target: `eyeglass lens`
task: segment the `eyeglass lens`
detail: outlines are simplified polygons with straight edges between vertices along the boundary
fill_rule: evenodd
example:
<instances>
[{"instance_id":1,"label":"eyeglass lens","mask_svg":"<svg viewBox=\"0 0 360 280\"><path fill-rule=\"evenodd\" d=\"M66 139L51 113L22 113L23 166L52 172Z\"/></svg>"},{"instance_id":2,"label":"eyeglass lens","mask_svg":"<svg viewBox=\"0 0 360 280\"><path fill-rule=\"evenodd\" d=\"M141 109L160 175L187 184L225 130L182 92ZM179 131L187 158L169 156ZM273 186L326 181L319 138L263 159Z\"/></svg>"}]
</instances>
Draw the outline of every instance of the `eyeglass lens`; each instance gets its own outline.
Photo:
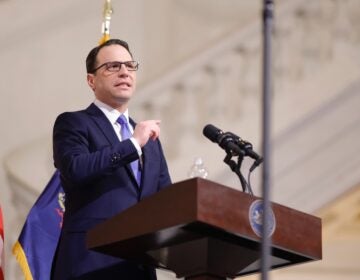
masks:
<instances>
[{"instance_id":1,"label":"eyeglass lens","mask_svg":"<svg viewBox=\"0 0 360 280\"><path fill-rule=\"evenodd\" d=\"M133 71L137 70L138 66L138 63L135 61L128 61L124 62L114 61L115 62L110 62L106 64L106 69L111 72L116 72L120 71L122 64L124 64L128 71Z\"/></svg>"}]
</instances>

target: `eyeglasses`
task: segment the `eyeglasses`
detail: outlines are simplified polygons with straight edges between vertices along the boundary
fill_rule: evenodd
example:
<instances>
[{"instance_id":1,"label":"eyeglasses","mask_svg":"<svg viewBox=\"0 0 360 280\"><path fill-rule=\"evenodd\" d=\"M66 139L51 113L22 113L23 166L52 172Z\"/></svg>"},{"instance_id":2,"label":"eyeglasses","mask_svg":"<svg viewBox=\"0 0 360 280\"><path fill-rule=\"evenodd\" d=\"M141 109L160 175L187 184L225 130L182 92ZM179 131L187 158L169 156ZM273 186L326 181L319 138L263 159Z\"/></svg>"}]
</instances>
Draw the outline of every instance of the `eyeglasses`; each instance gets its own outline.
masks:
<instances>
[{"instance_id":1,"label":"eyeglasses","mask_svg":"<svg viewBox=\"0 0 360 280\"><path fill-rule=\"evenodd\" d=\"M115 61L111 62L107 62L99 66L92 71L92 73L94 73L99 69L105 66L105 69L110 72L117 72L121 70L122 65L124 65L128 71L137 71L138 69L139 63L135 61L128 61L122 62L118 61Z\"/></svg>"}]
</instances>

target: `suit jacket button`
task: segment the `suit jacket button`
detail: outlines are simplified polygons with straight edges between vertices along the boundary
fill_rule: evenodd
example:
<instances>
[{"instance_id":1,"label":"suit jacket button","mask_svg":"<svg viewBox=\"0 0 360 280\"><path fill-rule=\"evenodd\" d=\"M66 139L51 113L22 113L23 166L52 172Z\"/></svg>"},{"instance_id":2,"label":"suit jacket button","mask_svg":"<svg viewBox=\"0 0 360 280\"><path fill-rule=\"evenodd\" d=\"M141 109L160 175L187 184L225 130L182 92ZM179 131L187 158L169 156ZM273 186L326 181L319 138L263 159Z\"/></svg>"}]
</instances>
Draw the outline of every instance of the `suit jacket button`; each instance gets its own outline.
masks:
<instances>
[{"instance_id":1,"label":"suit jacket button","mask_svg":"<svg viewBox=\"0 0 360 280\"><path fill-rule=\"evenodd\" d=\"M113 154L112 154L111 158L111 162L114 164L116 164L121 158L120 154L116 153L115 153Z\"/></svg>"}]
</instances>

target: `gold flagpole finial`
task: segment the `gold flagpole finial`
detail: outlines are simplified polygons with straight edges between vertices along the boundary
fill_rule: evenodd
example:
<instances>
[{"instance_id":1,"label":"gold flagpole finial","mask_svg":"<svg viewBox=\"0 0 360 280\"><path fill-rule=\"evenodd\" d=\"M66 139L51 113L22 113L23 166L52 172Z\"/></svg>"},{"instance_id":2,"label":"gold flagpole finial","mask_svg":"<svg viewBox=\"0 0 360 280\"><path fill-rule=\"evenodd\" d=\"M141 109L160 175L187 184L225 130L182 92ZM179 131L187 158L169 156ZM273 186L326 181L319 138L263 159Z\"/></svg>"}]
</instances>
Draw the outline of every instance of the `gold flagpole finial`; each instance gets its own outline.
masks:
<instances>
[{"instance_id":1,"label":"gold flagpole finial","mask_svg":"<svg viewBox=\"0 0 360 280\"><path fill-rule=\"evenodd\" d=\"M112 6L111 4L111 0L105 0L103 15L102 32L102 37L100 40L99 44L101 44L105 42L110 39L110 26L111 16L113 12Z\"/></svg>"}]
</instances>

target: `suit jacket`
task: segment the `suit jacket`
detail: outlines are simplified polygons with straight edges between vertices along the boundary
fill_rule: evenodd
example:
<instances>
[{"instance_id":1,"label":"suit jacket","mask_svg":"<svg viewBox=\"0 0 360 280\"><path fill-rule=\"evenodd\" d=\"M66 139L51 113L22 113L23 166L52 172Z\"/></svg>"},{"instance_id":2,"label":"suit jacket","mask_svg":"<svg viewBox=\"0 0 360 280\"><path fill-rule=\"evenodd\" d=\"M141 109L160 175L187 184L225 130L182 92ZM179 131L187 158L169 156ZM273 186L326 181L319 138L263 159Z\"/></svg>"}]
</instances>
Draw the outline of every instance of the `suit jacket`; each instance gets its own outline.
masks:
<instances>
[{"instance_id":1,"label":"suit jacket","mask_svg":"<svg viewBox=\"0 0 360 280\"><path fill-rule=\"evenodd\" d=\"M92 103L86 110L63 113L56 119L53 132L53 150L55 167L60 170L63 187L66 195L65 202L65 212L62 231L53 266L53 279L155 279L155 270L148 268L86 249L85 240L86 232L95 225L115 215L165 187L171 184L167 166L159 140L154 141L150 140L142 149L142 179L139 187L130 168L130 162L139 158L136 148L130 140L119 141L111 124L101 110Z\"/></svg>"}]
</instances>

